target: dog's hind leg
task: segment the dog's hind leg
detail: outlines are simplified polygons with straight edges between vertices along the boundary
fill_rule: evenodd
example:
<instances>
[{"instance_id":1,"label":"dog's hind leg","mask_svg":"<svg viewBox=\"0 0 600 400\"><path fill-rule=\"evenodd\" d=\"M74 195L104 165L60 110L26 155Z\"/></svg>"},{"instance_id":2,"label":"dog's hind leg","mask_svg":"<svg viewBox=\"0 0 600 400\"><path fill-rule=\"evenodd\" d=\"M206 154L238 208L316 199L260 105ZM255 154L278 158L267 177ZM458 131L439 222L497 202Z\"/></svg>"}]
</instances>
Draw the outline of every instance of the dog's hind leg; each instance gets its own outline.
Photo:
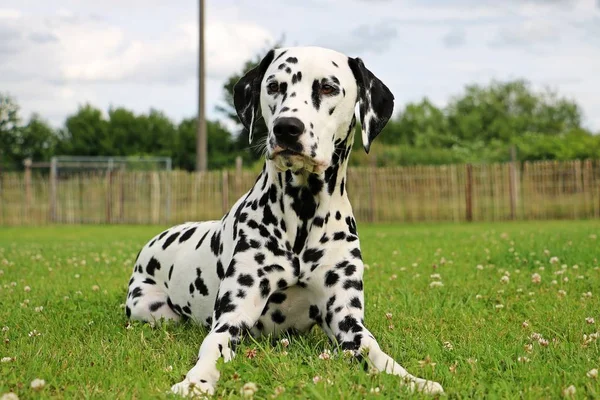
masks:
<instances>
[{"instance_id":1,"label":"dog's hind leg","mask_svg":"<svg viewBox=\"0 0 600 400\"><path fill-rule=\"evenodd\" d=\"M133 277L130 284L126 302L126 314L129 319L142 321L152 324L159 323L161 319L168 320L180 321L181 316L174 311L168 296L165 291L155 285L152 280L148 278L138 281Z\"/></svg>"}]
</instances>

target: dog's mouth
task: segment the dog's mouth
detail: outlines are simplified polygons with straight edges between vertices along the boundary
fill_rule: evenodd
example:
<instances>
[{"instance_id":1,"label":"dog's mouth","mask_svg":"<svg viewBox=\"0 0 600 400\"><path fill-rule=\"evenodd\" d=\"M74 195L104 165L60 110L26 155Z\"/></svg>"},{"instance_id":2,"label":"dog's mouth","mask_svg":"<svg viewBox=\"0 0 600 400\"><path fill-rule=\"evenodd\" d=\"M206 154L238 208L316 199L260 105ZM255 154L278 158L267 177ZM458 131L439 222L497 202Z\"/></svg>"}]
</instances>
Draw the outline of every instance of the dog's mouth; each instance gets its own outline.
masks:
<instances>
[{"instance_id":1,"label":"dog's mouth","mask_svg":"<svg viewBox=\"0 0 600 400\"><path fill-rule=\"evenodd\" d=\"M281 171L291 170L293 172L299 172L304 170L310 173L321 173L326 167L323 162L319 161L300 152L287 148L283 148L277 145L276 148L269 154L268 159L274 162L275 166Z\"/></svg>"}]
</instances>

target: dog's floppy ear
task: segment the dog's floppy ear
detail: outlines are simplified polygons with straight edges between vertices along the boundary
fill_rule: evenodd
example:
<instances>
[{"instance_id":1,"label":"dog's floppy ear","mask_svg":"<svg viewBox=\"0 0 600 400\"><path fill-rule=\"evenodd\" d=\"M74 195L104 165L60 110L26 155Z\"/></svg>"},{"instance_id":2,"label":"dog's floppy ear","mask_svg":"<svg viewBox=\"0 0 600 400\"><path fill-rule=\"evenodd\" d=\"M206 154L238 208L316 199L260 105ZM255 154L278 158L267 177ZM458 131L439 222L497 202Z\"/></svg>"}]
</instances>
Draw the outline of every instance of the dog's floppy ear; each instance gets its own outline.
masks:
<instances>
[{"instance_id":1,"label":"dog's floppy ear","mask_svg":"<svg viewBox=\"0 0 600 400\"><path fill-rule=\"evenodd\" d=\"M355 77L358 89L358 98L360 118L362 129L362 142L366 153L368 153L372 142L385 126L392 114L394 106L394 96L385 84L363 65L363 61L359 58L349 58L349 65Z\"/></svg>"},{"instance_id":2,"label":"dog's floppy ear","mask_svg":"<svg viewBox=\"0 0 600 400\"><path fill-rule=\"evenodd\" d=\"M249 135L249 141L252 142L253 134L253 127L256 121L259 116L261 83L266 70L273 60L274 56L274 51L272 48L262 60L258 66L249 71L234 85L233 94L234 105L238 116L241 122L248 131Z\"/></svg>"}]
</instances>

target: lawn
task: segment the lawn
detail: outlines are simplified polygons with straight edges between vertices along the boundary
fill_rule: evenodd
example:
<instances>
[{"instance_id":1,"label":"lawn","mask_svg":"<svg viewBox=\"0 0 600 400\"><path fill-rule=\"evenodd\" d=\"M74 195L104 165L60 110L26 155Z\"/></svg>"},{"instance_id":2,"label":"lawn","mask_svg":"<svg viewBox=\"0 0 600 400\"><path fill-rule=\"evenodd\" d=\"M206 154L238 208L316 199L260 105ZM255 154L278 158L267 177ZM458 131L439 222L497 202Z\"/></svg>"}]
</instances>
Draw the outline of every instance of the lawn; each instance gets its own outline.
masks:
<instances>
[{"instance_id":1,"label":"lawn","mask_svg":"<svg viewBox=\"0 0 600 400\"><path fill-rule=\"evenodd\" d=\"M454 225L359 225L365 263L366 322L383 348L413 374L441 382L449 398L557 398L576 389L575 398L600 397L600 378L594 378L594 369L600 369L600 340L596 340L600 322L600 222L596 221ZM133 260L140 247L163 227L135 226L63 226L38 228L0 228L0 396L13 390L20 398L137 399L172 397L164 393L192 367L205 330L189 325L164 325L154 329L142 324L126 324L123 305ZM258 386L254 399L286 398L337 399L396 398L404 396L397 377L363 372L361 365L333 353L333 349L318 327L305 337L289 337L289 345L267 339L249 340L239 347L235 361L222 365L216 398L240 398L240 388L249 381ZM46 382L37 392L30 385L36 378ZM325 349L332 350L331 360L318 358Z\"/></svg>"}]
</instances>

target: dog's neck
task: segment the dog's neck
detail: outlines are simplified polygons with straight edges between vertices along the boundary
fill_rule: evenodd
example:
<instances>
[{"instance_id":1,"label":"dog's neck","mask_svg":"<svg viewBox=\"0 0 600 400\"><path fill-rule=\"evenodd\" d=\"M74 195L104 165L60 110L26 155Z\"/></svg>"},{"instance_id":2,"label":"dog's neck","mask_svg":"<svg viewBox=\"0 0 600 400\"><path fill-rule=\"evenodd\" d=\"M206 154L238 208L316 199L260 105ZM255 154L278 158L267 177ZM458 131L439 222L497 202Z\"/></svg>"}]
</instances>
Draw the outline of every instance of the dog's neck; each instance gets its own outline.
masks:
<instances>
[{"instance_id":1,"label":"dog's neck","mask_svg":"<svg viewBox=\"0 0 600 400\"><path fill-rule=\"evenodd\" d=\"M254 200L264 207L263 212L266 216L262 220L273 221L279 220L284 222L285 234L293 248L294 252L298 254L304 249L308 238L314 227L320 228L327 224L330 219L333 208L346 214L351 213L351 208L346 189L348 161L354 138L354 120L344 133L345 139L337 141L334 145L335 149L330 166L326 170L319 174L302 171L280 171L273 161L267 160L256 184L261 190L257 193L262 197Z\"/></svg>"},{"instance_id":2,"label":"dog's neck","mask_svg":"<svg viewBox=\"0 0 600 400\"><path fill-rule=\"evenodd\" d=\"M345 138L337 140L334 144L334 151L330 166L320 173L311 173L304 169L293 172L290 170L280 171L272 160L267 159L262 173L267 175L267 180L275 185L279 188L285 190L309 191L315 198L319 204L327 205L332 198L347 197L346 190L346 178L348 162L354 139L354 131L355 121L353 120L344 130Z\"/></svg>"}]
</instances>

